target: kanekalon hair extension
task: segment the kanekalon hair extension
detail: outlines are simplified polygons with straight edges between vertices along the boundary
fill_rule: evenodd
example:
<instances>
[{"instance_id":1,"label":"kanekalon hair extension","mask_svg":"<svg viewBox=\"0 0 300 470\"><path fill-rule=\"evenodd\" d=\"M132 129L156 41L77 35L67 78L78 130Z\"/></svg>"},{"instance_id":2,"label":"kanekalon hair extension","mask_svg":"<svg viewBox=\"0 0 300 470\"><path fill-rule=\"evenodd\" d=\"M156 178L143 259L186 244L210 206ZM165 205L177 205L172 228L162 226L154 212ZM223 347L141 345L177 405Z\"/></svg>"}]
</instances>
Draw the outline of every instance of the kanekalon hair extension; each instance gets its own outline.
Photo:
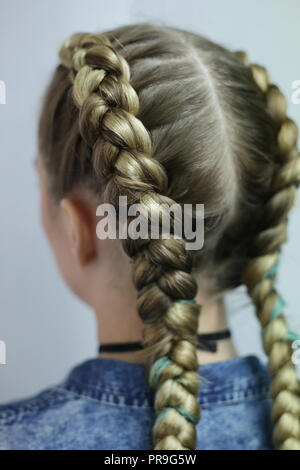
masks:
<instances>
[{"instance_id":1,"label":"kanekalon hair extension","mask_svg":"<svg viewBox=\"0 0 300 470\"><path fill-rule=\"evenodd\" d=\"M133 281L138 293L137 311L144 323L143 352L150 385L155 391L156 420L153 431L155 449L194 449L197 443L196 428L200 415L198 396L200 385L196 347L198 324L201 307L193 302L198 289L195 273L210 295L219 295L242 284L246 285L263 329L264 347L269 357L269 370L273 379L270 393L273 400L274 446L279 449L300 449L300 424L299 383L291 357L291 336L284 317L284 304L275 286L276 272L281 246L286 241L288 211L293 207L300 178L297 125L287 117L287 103L276 85L272 84L264 67L249 63L245 52L232 52L199 35L172 27L144 23L124 26L101 34L76 33L62 45L59 52L60 62L48 88L41 112L39 131L40 154L49 176L50 191L56 202L81 185L92 190L96 201L109 202L117 206L119 196L127 196L129 203L141 203L147 212L156 213L160 204L205 204L204 248L196 252L186 250L185 241L172 236L168 239L123 240L124 250L133 261Z\"/></svg>"}]
</instances>

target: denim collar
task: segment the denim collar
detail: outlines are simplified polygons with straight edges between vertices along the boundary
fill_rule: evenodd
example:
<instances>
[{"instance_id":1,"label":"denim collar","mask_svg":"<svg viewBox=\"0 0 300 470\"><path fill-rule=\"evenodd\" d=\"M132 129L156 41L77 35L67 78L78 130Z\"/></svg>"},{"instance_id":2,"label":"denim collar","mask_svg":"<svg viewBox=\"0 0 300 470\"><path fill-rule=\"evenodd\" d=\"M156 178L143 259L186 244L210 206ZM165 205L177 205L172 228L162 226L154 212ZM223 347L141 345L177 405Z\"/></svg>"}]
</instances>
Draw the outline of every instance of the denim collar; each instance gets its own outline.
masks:
<instances>
[{"instance_id":1,"label":"denim collar","mask_svg":"<svg viewBox=\"0 0 300 470\"><path fill-rule=\"evenodd\" d=\"M154 395L147 382L144 365L117 360L97 357L87 360L73 368L59 388L82 397L119 405L148 406L153 407ZM256 397L267 393L270 383L270 378L265 365L255 355L250 355L210 364L204 364L199 367L199 373L202 379L199 397L200 404L208 404L235 401L247 397Z\"/></svg>"}]
</instances>

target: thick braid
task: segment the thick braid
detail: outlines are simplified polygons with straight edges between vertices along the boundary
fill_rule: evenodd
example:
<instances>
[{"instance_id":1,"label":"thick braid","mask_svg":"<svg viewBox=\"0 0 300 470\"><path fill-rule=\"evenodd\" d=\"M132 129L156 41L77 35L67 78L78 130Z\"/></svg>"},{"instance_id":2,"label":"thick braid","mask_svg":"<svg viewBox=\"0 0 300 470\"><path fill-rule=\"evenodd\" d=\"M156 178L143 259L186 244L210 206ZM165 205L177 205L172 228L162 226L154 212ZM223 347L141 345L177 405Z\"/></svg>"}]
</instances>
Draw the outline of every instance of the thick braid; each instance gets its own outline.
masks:
<instances>
[{"instance_id":1,"label":"thick braid","mask_svg":"<svg viewBox=\"0 0 300 470\"><path fill-rule=\"evenodd\" d=\"M242 62L251 69L255 82L263 94L268 111L272 117L278 129L278 153L275 157L278 164L274 176L271 189L272 194L264 209L262 229L255 238L253 248L253 257L247 266L244 273L244 281L255 306L258 318L263 329L263 346L269 358L268 366L272 379L270 394L273 400L272 415L274 423L273 443L276 448L284 450L300 450L300 385L296 373L296 369L291 359L292 354L291 343L293 337L289 330L283 313L284 303L274 285L281 246L286 240L288 213L295 203L296 189L300 181L300 157L297 147L298 130L296 124L286 116L287 106L285 98L276 86L270 83L267 71L264 67L255 64L250 66L246 54L241 51L237 51L237 55Z\"/></svg>"},{"instance_id":2,"label":"thick braid","mask_svg":"<svg viewBox=\"0 0 300 470\"><path fill-rule=\"evenodd\" d=\"M198 326L199 307L191 301L196 294L197 286L192 274L192 258L186 250L184 240L171 237L170 239L134 240L127 238L123 244L125 251L133 260L133 279L138 292L138 312L145 324L143 343L149 359L148 368L151 364L150 385L156 388L155 405L157 416L154 431L155 449L194 449L196 445L196 425L200 417L200 410L197 398L199 390L199 379L196 346L196 337ZM159 162L152 158L152 147L149 133L137 116L139 109L139 98L130 83L130 72L128 62L115 49L107 36L84 33L72 36L60 49L60 58L63 65L70 69L70 78L73 84L73 97L80 111L79 124L82 137L92 150L94 171L105 184L104 200L118 206L118 196L127 196L129 203L139 202L148 214L157 211L162 203L171 205L175 202L167 197L168 182L166 172Z\"/></svg>"}]
</instances>

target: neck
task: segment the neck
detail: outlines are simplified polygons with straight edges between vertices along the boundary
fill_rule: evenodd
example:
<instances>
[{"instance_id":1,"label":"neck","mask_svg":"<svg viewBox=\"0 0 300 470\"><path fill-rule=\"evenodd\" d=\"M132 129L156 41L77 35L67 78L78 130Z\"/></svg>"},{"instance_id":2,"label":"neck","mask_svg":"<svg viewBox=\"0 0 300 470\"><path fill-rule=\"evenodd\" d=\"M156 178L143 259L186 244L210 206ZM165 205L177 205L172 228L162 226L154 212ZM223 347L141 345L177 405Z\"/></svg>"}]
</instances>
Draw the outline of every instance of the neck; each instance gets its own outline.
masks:
<instances>
[{"instance_id":1,"label":"neck","mask_svg":"<svg viewBox=\"0 0 300 470\"><path fill-rule=\"evenodd\" d=\"M98 336L99 344L114 343L141 342L142 336L143 324L137 313L135 308L136 302L136 293L132 291L129 296L127 291L127 296L118 295L106 297L101 297L101 302L95 310L98 326ZM205 302L198 296L194 299L202 306L199 321L198 334L205 333L212 333L228 328L225 307L222 299L217 301ZM238 355L230 338L217 341L217 353L199 350L197 352L199 364L202 364L223 361ZM122 361L131 362L142 362L134 350L133 352L114 353L100 352L99 356L103 358L110 358Z\"/></svg>"}]
</instances>

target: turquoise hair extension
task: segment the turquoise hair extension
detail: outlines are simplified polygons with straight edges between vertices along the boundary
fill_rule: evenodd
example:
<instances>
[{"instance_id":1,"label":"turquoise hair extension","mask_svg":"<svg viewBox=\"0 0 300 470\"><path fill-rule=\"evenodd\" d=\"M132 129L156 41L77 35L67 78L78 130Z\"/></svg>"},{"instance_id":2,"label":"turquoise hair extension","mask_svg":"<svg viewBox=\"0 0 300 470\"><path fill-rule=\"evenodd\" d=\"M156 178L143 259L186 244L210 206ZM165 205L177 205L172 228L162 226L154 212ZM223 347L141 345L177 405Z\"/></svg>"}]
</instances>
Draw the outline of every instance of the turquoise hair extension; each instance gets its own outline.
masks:
<instances>
[{"instance_id":1,"label":"turquoise hair extension","mask_svg":"<svg viewBox=\"0 0 300 470\"><path fill-rule=\"evenodd\" d=\"M160 374L165 367L166 367L173 362L169 357L165 355L155 361L150 368L149 379L150 383L155 389L159 380Z\"/></svg>"},{"instance_id":2,"label":"turquoise hair extension","mask_svg":"<svg viewBox=\"0 0 300 470\"><path fill-rule=\"evenodd\" d=\"M156 388L158 383L159 379L161 373L164 369L166 367L173 362L169 357L165 355L158 359L152 364L149 375L149 379L152 386ZM180 406L170 407L172 406L166 406L157 416L156 420L156 424L161 421L172 408L174 408L183 416L189 421L195 425L199 422L189 413ZM172 393L173 384L176 380L176 377L172 379L172 383L167 401L167 404L169 404L169 400ZM160 388L162 384L156 389L156 395Z\"/></svg>"},{"instance_id":3,"label":"turquoise hair extension","mask_svg":"<svg viewBox=\"0 0 300 470\"><path fill-rule=\"evenodd\" d=\"M286 305L286 303L282 297L278 294L278 297L276 302L271 313L271 315L269 323L262 331L262 338L263 342L267 329L271 322L277 318L281 313L283 309ZM272 276L277 273L279 266L279 257L276 262L272 268L262 277L262 280L266 279ZM300 335L294 332L290 331L289 330L284 338L292 342L296 340L300 340Z\"/></svg>"},{"instance_id":4,"label":"turquoise hair extension","mask_svg":"<svg viewBox=\"0 0 300 470\"><path fill-rule=\"evenodd\" d=\"M190 304L195 305L196 303L196 302L193 298L192 300L182 299L178 299L174 301L176 302L186 304Z\"/></svg>"},{"instance_id":5,"label":"turquoise hair extension","mask_svg":"<svg viewBox=\"0 0 300 470\"><path fill-rule=\"evenodd\" d=\"M193 424L196 425L197 425L198 420L193 416L181 407L179 406L176 406L172 407L167 407L162 410L158 415L155 425L157 425L172 409L176 409L180 414Z\"/></svg>"},{"instance_id":6,"label":"turquoise hair extension","mask_svg":"<svg viewBox=\"0 0 300 470\"><path fill-rule=\"evenodd\" d=\"M299 340L300 342L300 335L294 332L290 331L288 331L286 335L286 339L287 339L292 342L297 341L295 340Z\"/></svg>"},{"instance_id":7,"label":"turquoise hair extension","mask_svg":"<svg viewBox=\"0 0 300 470\"><path fill-rule=\"evenodd\" d=\"M166 354L155 361L152 365L150 369L149 378L149 380L152 386L156 388L159 380L160 374L165 367L166 367L173 362ZM194 299L190 300L184 299L178 299L173 301L178 302L186 304L196 304L196 302Z\"/></svg>"},{"instance_id":8,"label":"turquoise hair extension","mask_svg":"<svg viewBox=\"0 0 300 470\"><path fill-rule=\"evenodd\" d=\"M195 425L197 425L198 420L193 416L181 407L179 406L177 406L175 407L177 411L189 421L193 423Z\"/></svg>"},{"instance_id":9,"label":"turquoise hair extension","mask_svg":"<svg viewBox=\"0 0 300 470\"><path fill-rule=\"evenodd\" d=\"M283 309L286 305L286 303L283 298L282 298L279 294L276 302L274 306L271 314L270 321L272 321L279 316Z\"/></svg>"},{"instance_id":10,"label":"turquoise hair extension","mask_svg":"<svg viewBox=\"0 0 300 470\"><path fill-rule=\"evenodd\" d=\"M279 259L277 259L276 263L274 265L262 278L262 280L266 279L277 273L279 266Z\"/></svg>"},{"instance_id":11,"label":"turquoise hair extension","mask_svg":"<svg viewBox=\"0 0 300 470\"><path fill-rule=\"evenodd\" d=\"M283 309L286 305L286 303L282 297L278 294L278 297L276 302L272 310L272 311L269 323L266 327L262 329L262 338L264 341L264 339L267 329L272 321L274 320L282 313ZM284 338L292 342L298 340L300 340L300 335L294 332L290 331L289 330Z\"/></svg>"}]
</instances>

